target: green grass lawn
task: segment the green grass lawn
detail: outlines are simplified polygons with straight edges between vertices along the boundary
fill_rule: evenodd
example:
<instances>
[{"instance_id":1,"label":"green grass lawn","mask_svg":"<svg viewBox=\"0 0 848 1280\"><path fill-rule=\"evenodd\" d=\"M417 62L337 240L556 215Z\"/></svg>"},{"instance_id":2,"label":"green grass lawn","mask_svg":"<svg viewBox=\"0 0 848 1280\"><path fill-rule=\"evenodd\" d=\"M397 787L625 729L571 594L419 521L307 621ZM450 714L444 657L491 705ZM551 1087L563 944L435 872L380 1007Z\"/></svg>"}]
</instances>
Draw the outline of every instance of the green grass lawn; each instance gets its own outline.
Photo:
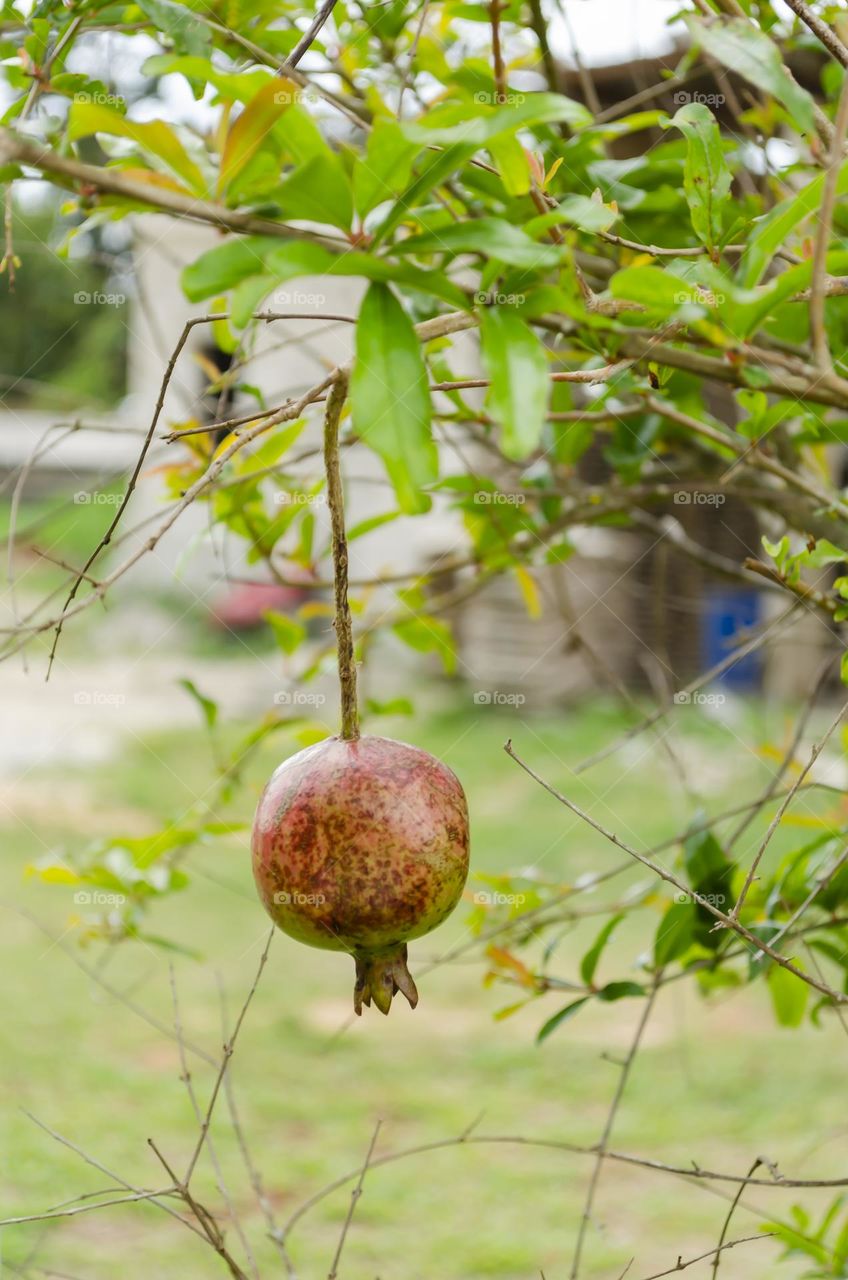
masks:
<instances>
[{"instance_id":1,"label":"green grass lawn","mask_svg":"<svg viewBox=\"0 0 848 1280\"><path fill-rule=\"evenodd\" d=\"M170 1030L173 1018L169 963L173 962L185 1035L214 1056L222 1046L220 988L232 1018L250 986L268 930L253 891L245 838L205 845L190 853L191 887L155 908L149 931L199 951L200 961L143 944L79 949L73 930L73 889L24 879L25 865L50 850L79 850L94 833L144 833L181 815L211 784L208 745L200 732L162 734L133 744L106 765L27 775L17 790L17 822L4 818L0 874L4 1016L0 1022L0 1183L3 1217L37 1212L115 1184L26 1118L25 1109L135 1187L162 1187L164 1176L146 1140L151 1137L178 1170L187 1162L197 1130L174 1043L82 972L76 958ZM344 956L305 949L278 935L231 1067L243 1128L278 1222L328 1182L361 1164L379 1119L378 1154L458 1136L476 1121L476 1135L517 1135L590 1144L597 1140L641 1006L636 1000L586 1010L538 1049L534 1033L562 1001L552 994L505 1022L492 1015L516 999L516 988L482 982L487 967L477 950L421 976L419 1008L351 1019L352 963ZM462 777L470 799L475 871L501 872L530 866L557 883L616 865L622 855L543 792L501 750L506 737L533 767L626 840L643 849L682 829L699 799L708 814L744 799L768 777L758 747L786 741L790 715L745 708L730 729L684 710L676 740L693 797L648 734L579 777L570 768L622 732L622 715L602 704L536 719L467 710L378 727L438 752ZM662 992L616 1124L613 1147L655 1159L744 1172L762 1154L796 1176L838 1175L844 1126L846 1044L837 1024L788 1032L775 1027L764 987L704 1001L681 982ZM339 1275L353 1280L566 1279L591 1164L588 1156L531 1146L467 1144L389 1164L370 1173L346 1243ZM10 1276L30 1257L49 1274L97 1280L191 1280L228 1274L222 1262L198 1238L156 1208L130 1205L37 1225L7 1227L0 1242ZM628 1280L638 1280L715 1245L733 1192L610 1163L602 1178L582 1276L617 1280L632 1257ZM219 1106L211 1135L230 1193L264 1276L286 1274L254 1199L225 1104ZM327 1276L350 1198L347 1186L323 1200L299 1222L289 1241L301 1280ZM764 1240L724 1254L720 1280L800 1277L805 1269L797 1259L778 1266L776 1248ZM661 907L657 900L628 923L603 959L604 975L633 978L637 956L649 948ZM734 1234L750 1235L772 1211L788 1214L796 1193L751 1189L735 1211ZM292 743L267 743L249 766L244 787L220 817L249 818L263 778ZM467 937L468 903L441 931L413 947L413 972ZM599 922L588 919L562 935L553 972L572 979ZM612 902L647 877L639 868L585 898L585 906ZM207 1157L196 1175L199 1199L227 1218ZM204 1108L215 1073L193 1058L192 1079ZM808 801L798 811L807 818L827 803ZM231 1224L226 1238L241 1259L243 1249ZM811 1192L804 1203L823 1207L828 1196ZM705 1262L687 1271L694 1279L711 1274Z\"/></svg>"}]
</instances>

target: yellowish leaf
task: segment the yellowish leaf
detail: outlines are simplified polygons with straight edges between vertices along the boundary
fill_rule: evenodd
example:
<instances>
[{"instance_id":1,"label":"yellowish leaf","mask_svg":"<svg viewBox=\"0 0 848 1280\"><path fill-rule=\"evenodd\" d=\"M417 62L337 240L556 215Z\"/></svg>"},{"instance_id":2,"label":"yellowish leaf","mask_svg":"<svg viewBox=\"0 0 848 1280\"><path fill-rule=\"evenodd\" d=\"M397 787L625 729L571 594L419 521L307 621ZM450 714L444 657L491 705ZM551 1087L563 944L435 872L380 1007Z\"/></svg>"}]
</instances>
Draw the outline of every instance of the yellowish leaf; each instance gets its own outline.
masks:
<instances>
[{"instance_id":1,"label":"yellowish leaf","mask_svg":"<svg viewBox=\"0 0 848 1280\"><path fill-rule=\"evenodd\" d=\"M546 189L559 169L563 162L563 157L559 157L554 162L544 178L543 189Z\"/></svg>"},{"instance_id":2,"label":"yellowish leaf","mask_svg":"<svg viewBox=\"0 0 848 1280\"><path fill-rule=\"evenodd\" d=\"M253 97L228 130L222 156L218 187L219 194L226 191L256 153L281 116L296 99L297 88L292 81L279 77L273 77Z\"/></svg>"},{"instance_id":3,"label":"yellowish leaf","mask_svg":"<svg viewBox=\"0 0 848 1280\"><path fill-rule=\"evenodd\" d=\"M536 582L527 569L521 565L516 565L513 570L523 597L526 609L529 617L535 619L540 617L542 612L541 600Z\"/></svg>"},{"instance_id":4,"label":"yellowish leaf","mask_svg":"<svg viewBox=\"0 0 848 1280\"><path fill-rule=\"evenodd\" d=\"M153 170L130 166L120 170L122 176L126 177L136 182L145 183L157 188L171 190L186 195L193 194L189 188L167 175Z\"/></svg>"},{"instance_id":5,"label":"yellowish leaf","mask_svg":"<svg viewBox=\"0 0 848 1280\"><path fill-rule=\"evenodd\" d=\"M536 981L534 976L524 963L507 950L493 944L486 948L486 955L498 968L510 972L521 985L535 988Z\"/></svg>"},{"instance_id":6,"label":"yellowish leaf","mask_svg":"<svg viewBox=\"0 0 848 1280\"><path fill-rule=\"evenodd\" d=\"M135 142L144 150L158 157L175 173L184 180L194 194L205 194L206 182L202 172L188 154L173 129L162 120L139 122L131 120L112 107L88 101L74 102L69 113L68 134L71 141L98 133L126 138Z\"/></svg>"},{"instance_id":7,"label":"yellowish leaf","mask_svg":"<svg viewBox=\"0 0 848 1280\"><path fill-rule=\"evenodd\" d=\"M37 876L42 882L50 884L79 884L81 880L80 876L68 866L58 863L40 866L30 864L24 869L27 877Z\"/></svg>"}]
</instances>

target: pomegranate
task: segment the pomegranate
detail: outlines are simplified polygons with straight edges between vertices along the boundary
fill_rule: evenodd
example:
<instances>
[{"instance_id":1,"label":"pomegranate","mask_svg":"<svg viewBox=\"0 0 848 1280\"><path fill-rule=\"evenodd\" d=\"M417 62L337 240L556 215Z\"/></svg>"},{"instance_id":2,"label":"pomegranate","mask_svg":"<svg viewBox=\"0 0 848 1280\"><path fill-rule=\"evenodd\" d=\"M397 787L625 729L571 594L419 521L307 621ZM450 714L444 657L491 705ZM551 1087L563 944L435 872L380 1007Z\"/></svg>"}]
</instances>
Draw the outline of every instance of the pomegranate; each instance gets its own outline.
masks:
<instances>
[{"instance_id":1,"label":"pomegranate","mask_svg":"<svg viewBox=\"0 0 848 1280\"><path fill-rule=\"evenodd\" d=\"M354 738L332 737L289 758L276 769L260 799L253 830L253 869L260 897L277 926L297 940L316 947L348 951L357 963L353 1005L357 1014L372 1002L386 1015L398 990L414 1009L419 996L407 966L407 942L434 930L453 911L464 887L468 868L468 816L464 792L454 773L428 752L395 740L367 735Z\"/></svg>"}]
</instances>

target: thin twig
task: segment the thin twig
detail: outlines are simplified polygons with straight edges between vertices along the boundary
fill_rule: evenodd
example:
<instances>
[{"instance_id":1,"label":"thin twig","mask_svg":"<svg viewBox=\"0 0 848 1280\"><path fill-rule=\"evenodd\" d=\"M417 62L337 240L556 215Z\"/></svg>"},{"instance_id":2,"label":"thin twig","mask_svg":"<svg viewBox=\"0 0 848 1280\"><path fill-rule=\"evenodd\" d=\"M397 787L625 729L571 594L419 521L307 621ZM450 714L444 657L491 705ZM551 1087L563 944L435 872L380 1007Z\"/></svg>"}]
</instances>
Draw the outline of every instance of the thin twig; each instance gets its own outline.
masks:
<instances>
[{"instance_id":1,"label":"thin twig","mask_svg":"<svg viewBox=\"0 0 848 1280\"><path fill-rule=\"evenodd\" d=\"M359 737L359 721L357 701L357 677L351 614L348 598L348 552L344 512L344 498L339 459L339 425L347 392L348 380L346 374L340 373L333 382L326 404L324 423L324 458L327 487L327 500L330 512L332 529L332 551L334 571L335 623L341 702L341 735L343 739L353 741Z\"/></svg>"},{"instance_id":2,"label":"thin twig","mask_svg":"<svg viewBox=\"0 0 848 1280\"><path fill-rule=\"evenodd\" d=\"M32 1214L0 1219L0 1228L31 1223L44 1222L73 1217L104 1208L148 1201L154 1201L161 1197L173 1194L176 1190L173 1186L154 1191L143 1191L109 1199L60 1210L53 1210L38 1214Z\"/></svg>"},{"instance_id":3,"label":"thin twig","mask_svg":"<svg viewBox=\"0 0 848 1280\"><path fill-rule=\"evenodd\" d=\"M505 67L502 53L500 23L501 0L490 0L489 7L493 64L493 75L495 87L495 103L500 104L507 102L507 84Z\"/></svg>"},{"instance_id":4,"label":"thin twig","mask_svg":"<svg viewBox=\"0 0 848 1280\"><path fill-rule=\"evenodd\" d=\"M322 4L318 7L311 23L294 48L282 65L281 71L284 72L296 67L313 43L333 11L337 0L325 0Z\"/></svg>"},{"instance_id":5,"label":"thin twig","mask_svg":"<svg viewBox=\"0 0 848 1280\"><path fill-rule=\"evenodd\" d=\"M725 841L725 849L730 850L762 809L774 796L786 772L792 764L804 733L815 708L818 697L834 665L835 658L832 654L824 662L810 692L803 710L797 721L794 732L777 768L759 797L750 807L742 820Z\"/></svg>"},{"instance_id":6,"label":"thin twig","mask_svg":"<svg viewBox=\"0 0 848 1280\"><path fill-rule=\"evenodd\" d=\"M200 1232L225 1263L233 1280L250 1280L247 1276L227 1248L225 1244L223 1235L213 1215L196 1198L190 1190L187 1184L179 1181L172 1167L153 1138L147 1138L148 1145L169 1175L175 1180L178 1194L199 1224Z\"/></svg>"},{"instance_id":7,"label":"thin twig","mask_svg":"<svg viewBox=\"0 0 848 1280\"><path fill-rule=\"evenodd\" d=\"M595 1197L612 1132L636 1056L655 1002L662 974L661 969L655 976L651 989L645 1001L627 1056L621 1066L619 1077L600 1140L579 1225L569 1280L577 1280L579 1273L586 1234L593 1210Z\"/></svg>"},{"instance_id":8,"label":"thin twig","mask_svg":"<svg viewBox=\"0 0 848 1280\"><path fill-rule=\"evenodd\" d=\"M284 1246L278 1237L278 1226L271 1203L265 1192L261 1176L253 1160L241 1120L236 1098L233 1080L233 1070L231 1065L224 1078L224 1091L230 1120L250 1183L263 1216L270 1236L278 1250L290 1277L294 1276L295 1272ZM226 1042L230 1036L228 1023L226 993L220 974L216 974L220 999L222 1040Z\"/></svg>"},{"instance_id":9,"label":"thin twig","mask_svg":"<svg viewBox=\"0 0 848 1280\"><path fill-rule=\"evenodd\" d=\"M677 1166L610 1148L606 1153L607 1160L695 1182L714 1182L757 1187L774 1190L801 1189L835 1189L848 1186L848 1175L834 1179L801 1179L766 1177L747 1178L740 1174L706 1169L694 1162L684 1166ZM372 1158L369 1167L372 1171L399 1161L434 1152L466 1146L511 1146L558 1151L566 1154L594 1157L598 1154L598 1145L583 1145L555 1139L522 1135L484 1135L470 1134L433 1141ZM292 1212L279 1233L280 1239L287 1240L296 1224L313 1208L335 1192L359 1177L362 1170L360 1166L336 1178L304 1201ZM712 1248L707 1256L713 1256Z\"/></svg>"},{"instance_id":10,"label":"thin twig","mask_svg":"<svg viewBox=\"0 0 848 1280\"><path fill-rule=\"evenodd\" d=\"M184 1185L188 1185L200 1155L209 1130L214 1110L224 1077L245 1017L256 991L267 961L274 934L273 927L268 935L259 963L255 977L236 1020L233 1031L224 1045L218 1072L201 1127L201 1132L187 1167L186 1173L182 1181Z\"/></svg>"},{"instance_id":11,"label":"thin twig","mask_svg":"<svg viewBox=\"0 0 848 1280\"><path fill-rule=\"evenodd\" d=\"M56 628L49 656L46 677L49 680L63 626L64 616L91 568L103 550L110 544L112 537L120 522L133 494L155 434L166 396L178 359L193 329L199 325L213 322L218 317L205 315L186 322L169 359L162 381L151 421L124 494L106 530L77 575L69 592Z\"/></svg>"},{"instance_id":12,"label":"thin twig","mask_svg":"<svg viewBox=\"0 0 848 1280\"><path fill-rule=\"evenodd\" d=\"M217 1187L240 1240L255 1280L259 1280L259 1271L250 1244L235 1208L210 1134L207 1134L206 1143L213 1168ZM197 1124L202 1124L202 1116L187 1059L180 1013L175 971L172 962L169 966L169 971L174 1017L174 1025L178 1046L182 1080L185 1085Z\"/></svg>"},{"instance_id":13,"label":"thin twig","mask_svg":"<svg viewBox=\"0 0 848 1280\"><path fill-rule=\"evenodd\" d=\"M671 884L750 944L756 951L765 953L776 963L827 997L835 1004L848 1004L848 996L805 973L778 952L767 942L755 935L708 899L699 894L674 874L649 857L635 850L614 833L609 831L573 802L544 780L514 752L510 740L505 745L505 751L527 773L555 798L618 848L622 849L664 881Z\"/></svg>"},{"instance_id":14,"label":"thin twig","mask_svg":"<svg viewBox=\"0 0 848 1280\"><path fill-rule=\"evenodd\" d=\"M682 1257L678 1257L676 1264L661 1271L642 1278L642 1280L661 1280L670 1275L675 1274L712 1256L714 1252L718 1254L746 1243L773 1238L774 1232L762 1232L755 1235L741 1237L721 1245L719 1250L710 1250L684 1261Z\"/></svg>"},{"instance_id":15,"label":"thin twig","mask_svg":"<svg viewBox=\"0 0 848 1280\"><path fill-rule=\"evenodd\" d=\"M817 213L817 226L814 244L809 306L811 340L815 365L821 372L832 374L834 367L827 335L825 313L825 289L827 258L836 204L839 175L843 164L845 139L848 132L848 75L843 80L828 158L820 208Z\"/></svg>"},{"instance_id":16,"label":"thin twig","mask_svg":"<svg viewBox=\"0 0 848 1280\"><path fill-rule=\"evenodd\" d=\"M68 1138L54 1130L27 1110L22 1108L23 1114L39 1128L55 1141L71 1150L90 1166L113 1180L116 1184L137 1197L145 1194L142 1189L135 1186L97 1160ZM155 1194L145 1197L196 1234L201 1234L191 1222L162 1200L156 1198Z\"/></svg>"},{"instance_id":17,"label":"thin twig","mask_svg":"<svg viewBox=\"0 0 848 1280\"><path fill-rule=\"evenodd\" d=\"M284 223L258 217L245 210L231 210L220 204L125 176L121 170L88 164L59 154L49 147L2 127L0 131L0 159L4 163L19 163L94 190L125 197L146 207L156 209L191 220L209 224L237 232L307 240L337 250L348 243L343 238L306 231Z\"/></svg>"},{"instance_id":18,"label":"thin twig","mask_svg":"<svg viewBox=\"0 0 848 1280\"><path fill-rule=\"evenodd\" d=\"M731 1220L743 1193L747 1182L741 1183L725 1217L716 1250L711 1273L712 1280L716 1280L720 1264L722 1251L724 1247ZM749 1178L755 1173L762 1163L758 1157L753 1163L747 1176Z\"/></svg>"},{"instance_id":19,"label":"thin twig","mask_svg":"<svg viewBox=\"0 0 848 1280\"><path fill-rule=\"evenodd\" d=\"M344 1221L331 1267L327 1280L336 1280L338 1273L338 1268L347 1235L351 1225L357 1204L362 1194L364 1180L370 1165L382 1122L378 1120L374 1129L366 1157L361 1169L358 1181L351 1195L349 1207Z\"/></svg>"},{"instance_id":20,"label":"thin twig","mask_svg":"<svg viewBox=\"0 0 848 1280\"><path fill-rule=\"evenodd\" d=\"M848 709L848 702L845 702L819 742L813 745L809 758L772 819L749 869L738 897L728 917L729 921L737 921L740 912L753 882L762 858L775 832L798 790L817 760L822 751L840 724Z\"/></svg>"},{"instance_id":21,"label":"thin twig","mask_svg":"<svg viewBox=\"0 0 848 1280\"><path fill-rule=\"evenodd\" d=\"M810 7L804 0L786 0L787 4L818 38L836 60L844 67L848 68L848 49L834 32Z\"/></svg>"}]
</instances>

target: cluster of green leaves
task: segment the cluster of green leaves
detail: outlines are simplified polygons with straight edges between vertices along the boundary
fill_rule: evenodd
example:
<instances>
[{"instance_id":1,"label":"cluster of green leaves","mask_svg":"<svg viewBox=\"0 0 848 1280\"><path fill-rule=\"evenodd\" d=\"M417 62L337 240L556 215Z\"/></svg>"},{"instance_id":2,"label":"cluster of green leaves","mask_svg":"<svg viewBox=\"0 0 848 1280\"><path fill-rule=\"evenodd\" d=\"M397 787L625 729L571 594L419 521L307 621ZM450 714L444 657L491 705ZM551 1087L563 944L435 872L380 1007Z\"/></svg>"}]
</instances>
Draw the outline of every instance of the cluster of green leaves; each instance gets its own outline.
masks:
<instances>
[{"instance_id":1,"label":"cluster of green leaves","mask_svg":"<svg viewBox=\"0 0 848 1280\"><path fill-rule=\"evenodd\" d=\"M809 1212L799 1205L793 1206L790 1222L770 1221L763 1225L763 1230L772 1234L783 1246L783 1257L805 1263L807 1267L803 1273L806 1280L843 1280L848 1274L848 1220L845 1197L840 1195L834 1199L816 1225Z\"/></svg>"},{"instance_id":2,"label":"cluster of green leaves","mask_svg":"<svg viewBox=\"0 0 848 1280\"><path fill-rule=\"evenodd\" d=\"M552 993L569 992L567 1002L543 1023L537 1036L540 1043L591 1002L646 997L654 984L690 975L705 995L763 981L780 1026L797 1027L807 1015L818 1026L823 1010L835 1008L831 997L816 997L808 984L716 920L707 903L729 914L742 889L747 869L730 858L711 829L701 820L682 843L679 874L692 891L668 899L649 884L638 887L607 912L597 908L593 911L606 919L580 960L576 976L565 978L551 972L552 964L583 918L571 905L587 885L532 885L532 892L519 878L499 877L500 892L492 907L481 906L481 895L468 923L485 939L494 930L498 941L488 946L492 978L520 987L526 993L499 1013L502 1018ZM740 924L803 970L809 967L831 979L834 989L848 994L848 866L840 863L847 830L839 814L815 819L820 833L780 859L772 872L757 879L746 896L739 915ZM598 980L598 970L622 965L621 947L613 958L603 958L621 923L637 913L658 916L652 948L632 959L624 973ZM515 954L528 947L535 954L543 942L541 968ZM797 960L802 944L811 960ZM795 915L809 902L802 918Z\"/></svg>"}]
</instances>

